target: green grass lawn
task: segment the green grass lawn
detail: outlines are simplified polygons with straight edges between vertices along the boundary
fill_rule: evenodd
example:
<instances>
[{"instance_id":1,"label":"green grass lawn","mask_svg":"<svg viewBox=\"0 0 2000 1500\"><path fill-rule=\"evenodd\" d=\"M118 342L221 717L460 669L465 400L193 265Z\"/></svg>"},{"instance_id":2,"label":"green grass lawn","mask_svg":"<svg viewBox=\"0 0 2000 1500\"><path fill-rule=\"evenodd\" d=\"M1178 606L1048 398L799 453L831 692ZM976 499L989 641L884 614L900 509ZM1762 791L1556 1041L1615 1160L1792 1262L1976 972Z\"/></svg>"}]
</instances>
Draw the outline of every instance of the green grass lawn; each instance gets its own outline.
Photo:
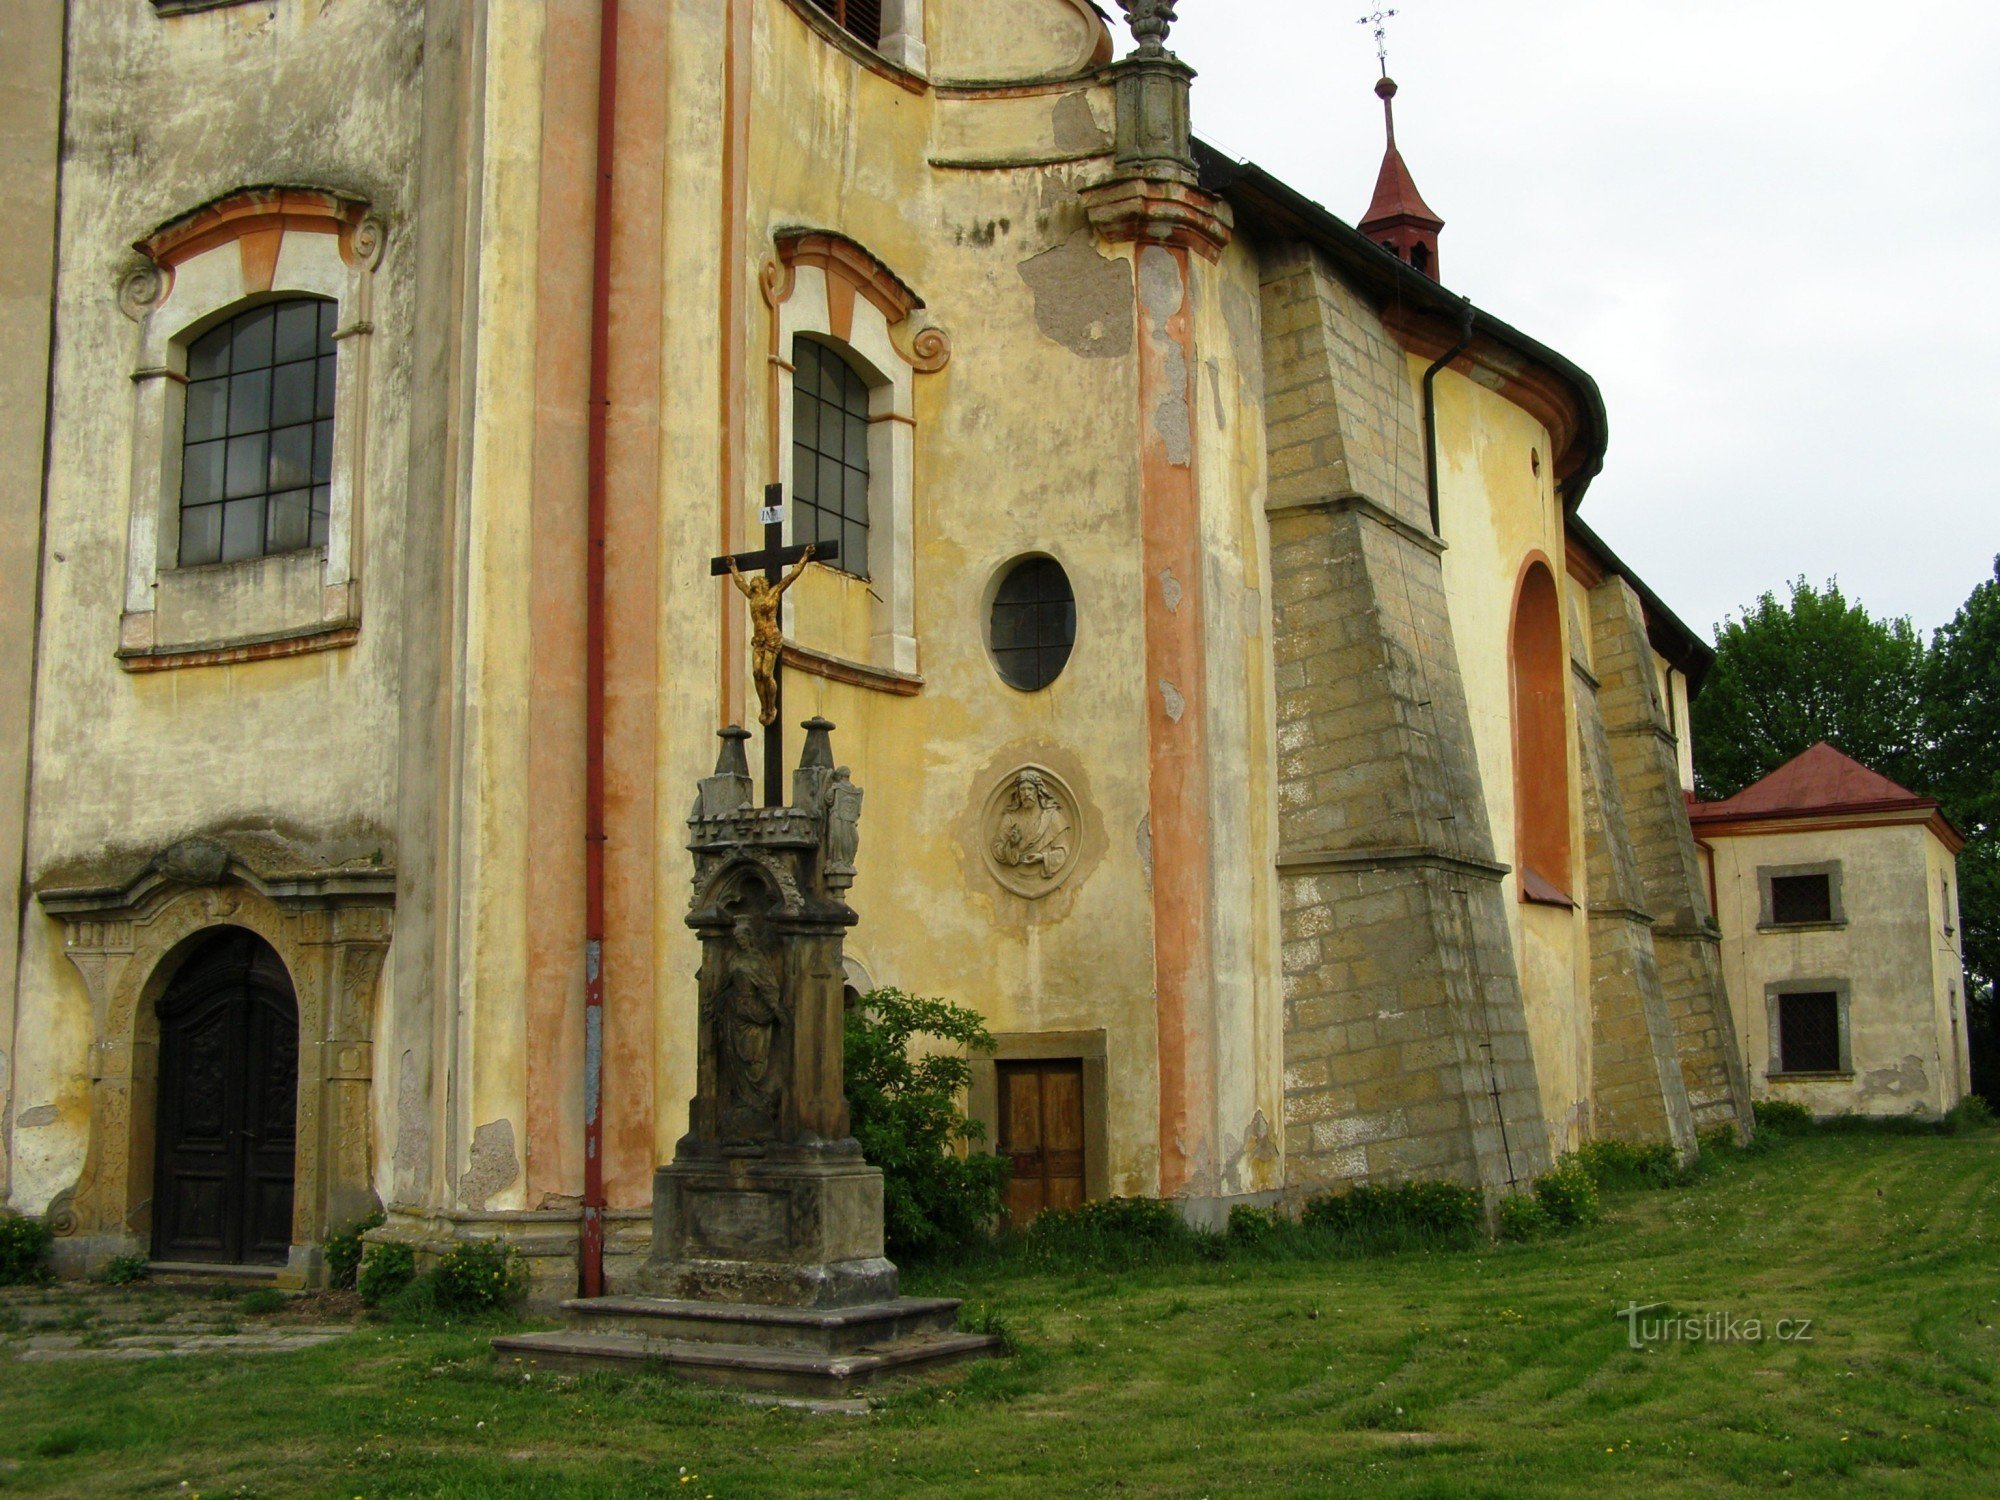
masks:
<instances>
[{"instance_id":1,"label":"green grass lawn","mask_svg":"<svg viewBox=\"0 0 2000 1500\"><path fill-rule=\"evenodd\" d=\"M680 1496L955 1494L1667 1496L1776 1491L1936 1497L1999 1494L2000 1137L1989 1132L1950 1138L1821 1137L1783 1140L1766 1154L1729 1159L1695 1187L1611 1197L1603 1224L1555 1241L1470 1252L1319 1264L1211 1264L1115 1274L1032 1275L1008 1268L905 1277L910 1291L958 1293L1003 1317L1023 1351L942 1384L890 1395L871 1417L835 1417L756 1408L654 1379L523 1377L485 1349L492 1330L371 1327L299 1353L203 1355L135 1362L18 1362L19 1327L0 1352L0 1493L45 1495ZM1764 1320L1763 1342L1668 1342L1634 1351L1615 1309L1634 1303ZM1774 1338L1776 1319L1812 1319L1809 1340Z\"/></svg>"}]
</instances>

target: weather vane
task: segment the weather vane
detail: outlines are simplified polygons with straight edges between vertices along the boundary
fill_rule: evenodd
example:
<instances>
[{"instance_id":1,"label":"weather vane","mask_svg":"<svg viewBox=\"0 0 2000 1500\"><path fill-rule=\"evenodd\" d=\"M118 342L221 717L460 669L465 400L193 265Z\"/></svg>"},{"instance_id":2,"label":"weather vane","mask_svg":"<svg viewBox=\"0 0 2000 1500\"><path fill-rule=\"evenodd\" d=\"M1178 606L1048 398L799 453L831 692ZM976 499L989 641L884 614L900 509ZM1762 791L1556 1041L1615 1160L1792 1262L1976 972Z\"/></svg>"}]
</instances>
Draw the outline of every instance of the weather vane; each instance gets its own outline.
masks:
<instances>
[{"instance_id":1,"label":"weather vane","mask_svg":"<svg viewBox=\"0 0 2000 1500\"><path fill-rule=\"evenodd\" d=\"M1399 14L1395 9L1378 9L1357 19L1357 24L1371 27L1377 50L1378 59L1383 75L1387 77L1386 62L1387 48L1386 44L1387 22Z\"/></svg>"}]
</instances>

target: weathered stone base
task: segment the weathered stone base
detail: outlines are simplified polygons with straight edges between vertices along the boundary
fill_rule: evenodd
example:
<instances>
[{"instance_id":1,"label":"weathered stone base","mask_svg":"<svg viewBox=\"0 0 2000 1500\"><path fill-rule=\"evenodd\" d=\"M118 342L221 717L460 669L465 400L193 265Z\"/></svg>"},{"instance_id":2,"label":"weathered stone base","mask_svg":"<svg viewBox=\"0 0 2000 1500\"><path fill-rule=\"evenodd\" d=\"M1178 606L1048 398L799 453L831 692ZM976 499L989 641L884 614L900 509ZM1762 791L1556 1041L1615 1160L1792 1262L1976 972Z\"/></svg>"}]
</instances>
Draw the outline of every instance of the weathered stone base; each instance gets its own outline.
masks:
<instances>
[{"instance_id":1,"label":"weathered stone base","mask_svg":"<svg viewBox=\"0 0 2000 1500\"><path fill-rule=\"evenodd\" d=\"M371 1243L405 1243L415 1250L420 1272L462 1243L500 1240L515 1247L529 1273L528 1306L539 1311L550 1311L578 1293L580 1209L568 1208L536 1211L444 1211L424 1213L401 1209L391 1210L386 1223L364 1237ZM650 1214L643 1209L607 1210L605 1261L607 1286L620 1291L633 1290L650 1247Z\"/></svg>"},{"instance_id":2,"label":"weathered stone base","mask_svg":"<svg viewBox=\"0 0 2000 1500\"><path fill-rule=\"evenodd\" d=\"M1654 940L1685 1086L1697 1131L1731 1128L1745 1141L1754 1129L1748 1082L1721 972L1718 932L1706 923L1696 928L1655 928Z\"/></svg>"},{"instance_id":3,"label":"weathered stone base","mask_svg":"<svg viewBox=\"0 0 2000 1500\"><path fill-rule=\"evenodd\" d=\"M1699 1148L1661 986L1649 924L1629 913L1621 911L1590 916L1592 1056L1593 1080L1593 1137L1638 1143L1669 1142L1684 1162Z\"/></svg>"},{"instance_id":4,"label":"weathered stone base","mask_svg":"<svg viewBox=\"0 0 2000 1500\"><path fill-rule=\"evenodd\" d=\"M564 1303L565 1330L498 1338L493 1343L499 1356L550 1369L655 1369L681 1377L749 1390L838 1397L883 1379L998 1353L1002 1342L995 1336L957 1332L957 1300L902 1298L838 1309L812 1309L657 1298L607 1298Z\"/></svg>"},{"instance_id":5,"label":"weathered stone base","mask_svg":"<svg viewBox=\"0 0 2000 1500\"><path fill-rule=\"evenodd\" d=\"M814 1161L722 1156L678 1160L656 1172L653 1253L639 1279L644 1290L662 1297L807 1308L837 1308L893 1300L899 1291L896 1268L883 1256L883 1175L856 1156Z\"/></svg>"}]
</instances>

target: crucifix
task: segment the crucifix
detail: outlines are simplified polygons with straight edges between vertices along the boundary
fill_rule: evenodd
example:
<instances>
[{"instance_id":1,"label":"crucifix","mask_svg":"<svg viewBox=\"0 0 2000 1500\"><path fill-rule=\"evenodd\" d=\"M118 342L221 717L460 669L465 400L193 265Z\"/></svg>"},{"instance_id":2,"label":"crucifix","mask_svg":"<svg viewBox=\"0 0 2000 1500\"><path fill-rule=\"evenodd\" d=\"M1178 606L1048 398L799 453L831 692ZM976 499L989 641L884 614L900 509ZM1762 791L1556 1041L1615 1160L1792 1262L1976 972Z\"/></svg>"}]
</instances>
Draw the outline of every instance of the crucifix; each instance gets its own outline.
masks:
<instances>
[{"instance_id":1,"label":"crucifix","mask_svg":"<svg viewBox=\"0 0 2000 1500\"><path fill-rule=\"evenodd\" d=\"M830 541L786 547L783 542L784 491L781 483L767 486L760 516L765 530L762 550L714 558L711 562L712 577L729 577L747 600L751 616L753 669L760 702L759 720L764 727L764 800L766 807L784 806L783 778L781 657L783 638L779 613L783 594L811 561L831 562L839 559L839 543Z\"/></svg>"}]
</instances>

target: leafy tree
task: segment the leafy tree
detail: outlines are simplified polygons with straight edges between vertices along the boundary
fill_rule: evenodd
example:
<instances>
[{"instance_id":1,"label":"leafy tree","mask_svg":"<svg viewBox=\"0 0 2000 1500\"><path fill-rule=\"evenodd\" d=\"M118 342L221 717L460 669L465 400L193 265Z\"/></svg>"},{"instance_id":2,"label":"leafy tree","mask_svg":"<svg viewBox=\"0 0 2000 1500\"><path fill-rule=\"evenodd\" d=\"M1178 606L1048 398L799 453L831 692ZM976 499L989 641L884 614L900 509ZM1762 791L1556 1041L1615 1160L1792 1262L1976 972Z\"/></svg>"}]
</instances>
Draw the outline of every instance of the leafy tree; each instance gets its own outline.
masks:
<instances>
[{"instance_id":1,"label":"leafy tree","mask_svg":"<svg viewBox=\"0 0 2000 1500\"><path fill-rule=\"evenodd\" d=\"M936 1254L983 1235L1001 1212L1007 1163L996 1155L959 1149L983 1138L984 1128L958 1110L958 1100L971 1080L970 1051L992 1052L995 1044L978 1013L943 1000L912 997L893 987L871 991L846 1013L845 1072L852 1131L868 1162L885 1173L885 1235L891 1254ZM951 1050L927 1050L912 1056L912 1042L927 1038L948 1044Z\"/></svg>"},{"instance_id":2,"label":"leafy tree","mask_svg":"<svg viewBox=\"0 0 2000 1500\"><path fill-rule=\"evenodd\" d=\"M1969 837L1959 860L1961 935L1976 1060L1991 1065L2000 1017L1995 1005L1996 981L2000 981L2000 558L1995 559L1994 577L1977 586L1952 621L1935 633L1926 664L1925 697L1932 741L1929 793L1939 798L1948 817ZM1980 1092L1993 1094L2000 1080L1981 1067Z\"/></svg>"},{"instance_id":3,"label":"leafy tree","mask_svg":"<svg viewBox=\"0 0 2000 1500\"><path fill-rule=\"evenodd\" d=\"M1717 630L1717 657L1694 714L1694 760L1698 794L1710 800L1732 795L1823 739L1861 762L1912 788L1924 784L1923 642L1906 619L1878 620L1844 597L1836 580L1817 591L1802 577L1792 582L1789 602L1767 591L1740 619L1726 620Z\"/></svg>"}]
</instances>

